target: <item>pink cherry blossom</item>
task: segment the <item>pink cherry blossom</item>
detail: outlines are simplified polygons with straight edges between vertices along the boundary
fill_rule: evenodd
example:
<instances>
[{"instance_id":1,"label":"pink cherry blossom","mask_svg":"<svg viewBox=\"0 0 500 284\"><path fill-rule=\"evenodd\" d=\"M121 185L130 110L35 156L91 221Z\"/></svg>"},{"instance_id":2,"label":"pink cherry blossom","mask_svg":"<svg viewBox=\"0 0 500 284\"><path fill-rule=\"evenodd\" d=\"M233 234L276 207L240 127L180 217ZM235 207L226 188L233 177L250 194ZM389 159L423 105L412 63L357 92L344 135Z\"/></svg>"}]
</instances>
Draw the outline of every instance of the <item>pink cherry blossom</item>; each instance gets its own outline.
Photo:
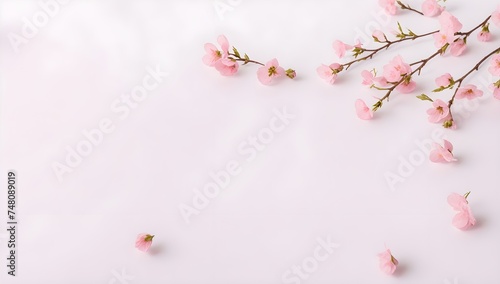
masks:
<instances>
[{"instance_id":1,"label":"pink cherry blossom","mask_svg":"<svg viewBox=\"0 0 500 284\"><path fill-rule=\"evenodd\" d=\"M453 82L453 78L452 77L449 73L445 73L445 74L435 79L436 85L439 87L448 87Z\"/></svg>"},{"instance_id":2,"label":"pink cherry blossom","mask_svg":"<svg viewBox=\"0 0 500 284\"><path fill-rule=\"evenodd\" d=\"M414 91L416 87L416 82L411 80L407 82L406 83L406 79L405 81L398 85L396 88L397 91L404 94L410 93Z\"/></svg>"},{"instance_id":3,"label":"pink cherry blossom","mask_svg":"<svg viewBox=\"0 0 500 284\"><path fill-rule=\"evenodd\" d=\"M215 66L216 62L217 62L228 55L229 43L227 39L224 35L220 35L217 40L218 42L221 46L221 50L217 50L216 46L211 43L206 43L204 46L205 52L206 50L206 54L203 58L203 61L206 65L211 66Z\"/></svg>"},{"instance_id":4,"label":"pink cherry blossom","mask_svg":"<svg viewBox=\"0 0 500 284\"><path fill-rule=\"evenodd\" d=\"M364 85L371 86L373 85L373 81L374 77L373 73L367 70L363 70L361 73L361 75L363 78L362 84Z\"/></svg>"},{"instance_id":5,"label":"pink cherry blossom","mask_svg":"<svg viewBox=\"0 0 500 284\"><path fill-rule=\"evenodd\" d=\"M467 230L468 229L476 224L476 219L475 219L469 206L466 207L466 208L456 214L452 221L453 226L454 226L459 229L463 230Z\"/></svg>"},{"instance_id":6,"label":"pink cherry blossom","mask_svg":"<svg viewBox=\"0 0 500 284\"><path fill-rule=\"evenodd\" d=\"M434 147L430 153L430 160L435 163L447 163L457 161L454 157L452 152L453 150L453 146L449 141L445 140L444 141L444 147L436 143L434 143Z\"/></svg>"},{"instance_id":7,"label":"pink cherry blossom","mask_svg":"<svg viewBox=\"0 0 500 284\"><path fill-rule=\"evenodd\" d=\"M439 5L436 0L427 0L423 2L422 7L422 11L425 16L431 17L439 15L445 9Z\"/></svg>"},{"instance_id":8,"label":"pink cherry blossom","mask_svg":"<svg viewBox=\"0 0 500 284\"><path fill-rule=\"evenodd\" d=\"M382 31L378 30L374 30L372 34L373 39L379 42L385 42L387 40L385 35Z\"/></svg>"},{"instance_id":9,"label":"pink cherry blossom","mask_svg":"<svg viewBox=\"0 0 500 284\"><path fill-rule=\"evenodd\" d=\"M429 115L428 120L433 123L438 123L443 121L448 117L449 113L449 109L448 104L443 101L439 99L436 99L432 104L433 107L427 110L427 114Z\"/></svg>"},{"instance_id":10,"label":"pink cherry blossom","mask_svg":"<svg viewBox=\"0 0 500 284\"><path fill-rule=\"evenodd\" d=\"M135 247L139 250L145 252L147 252L151 246L152 245L152 241L154 237L154 235L146 234L143 233L138 235L135 243Z\"/></svg>"},{"instance_id":11,"label":"pink cherry blossom","mask_svg":"<svg viewBox=\"0 0 500 284\"><path fill-rule=\"evenodd\" d=\"M369 120L373 118L373 114L372 110L368 107L364 101L360 99L357 99L355 102L355 107L357 115L360 119L365 120Z\"/></svg>"},{"instance_id":12,"label":"pink cherry blossom","mask_svg":"<svg viewBox=\"0 0 500 284\"><path fill-rule=\"evenodd\" d=\"M383 68L383 75L385 79L389 82L398 82L401 78L403 76L412 72L410 65L404 62L401 56L398 55L386 65Z\"/></svg>"},{"instance_id":13,"label":"pink cherry blossom","mask_svg":"<svg viewBox=\"0 0 500 284\"><path fill-rule=\"evenodd\" d=\"M498 8L492 13L491 18L492 21L495 25L500 27L500 6L498 6Z\"/></svg>"},{"instance_id":14,"label":"pink cherry blossom","mask_svg":"<svg viewBox=\"0 0 500 284\"><path fill-rule=\"evenodd\" d=\"M494 54L491 60L489 69L488 69L491 74L495 76L500 76L500 54Z\"/></svg>"},{"instance_id":15,"label":"pink cherry blossom","mask_svg":"<svg viewBox=\"0 0 500 284\"><path fill-rule=\"evenodd\" d=\"M319 76L327 82L333 85L337 77L338 71L339 73L341 69L341 65L337 63L334 63L328 66L324 64L317 68L317 72Z\"/></svg>"},{"instance_id":16,"label":"pink cherry blossom","mask_svg":"<svg viewBox=\"0 0 500 284\"><path fill-rule=\"evenodd\" d=\"M379 0L379 4L383 9L384 7L385 12L390 15L395 15L397 11L396 2L396 0Z\"/></svg>"},{"instance_id":17,"label":"pink cherry blossom","mask_svg":"<svg viewBox=\"0 0 500 284\"><path fill-rule=\"evenodd\" d=\"M465 51L467 46L464 40L462 39L458 39L458 40L450 44L450 53L454 56L459 56Z\"/></svg>"},{"instance_id":18,"label":"pink cherry blossom","mask_svg":"<svg viewBox=\"0 0 500 284\"><path fill-rule=\"evenodd\" d=\"M461 230L465 230L475 225L476 221L473 215L467 200L467 196L471 193L469 192L464 195L464 196L456 193L452 193L448 196L447 201L454 210L459 212L454 216L452 222L453 226Z\"/></svg>"},{"instance_id":19,"label":"pink cherry blossom","mask_svg":"<svg viewBox=\"0 0 500 284\"><path fill-rule=\"evenodd\" d=\"M284 75L285 75L285 70L281 67L279 65L278 60L275 58L265 64L265 66L259 68L257 72L257 75L260 82L265 85L270 85L275 78L278 78Z\"/></svg>"},{"instance_id":20,"label":"pink cherry blossom","mask_svg":"<svg viewBox=\"0 0 500 284\"><path fill-rule=\"evenodd\" d=\"M333 48L336 54L339 58L341 58L345 56L346 51L352 49L352 46L346 44L341 41L337 40L336 39L333 43Z\"/></svg>"},{"instance_id":21,"label":"pink cherry blossom","mask_svg":"<svg viewBox=\"0 0 500 284\"><path fill-rule=\"evenodd\" d=\"M214 64L215 69L219 71L221 75L226 76L231 76L237 73L239 66L238 62L232 60L228 58L222 58L222 59L218 61Z\"/></svg>"},{"instance_id":22,"label":"pink cherry blossom","mask_svg":"<svg viewBox=\"0 0 500 284\"><path fill-rule=\"evenodd\" d=\"M447 197L447 201L451 207L457 211L461 211L467 204L468 203L465 197L464 196L457 193L452 193Z\"/></svg>"},{"instance_id":23,"label":"pink cherry blossom","mask_svg":"<svg viewBox=\"0 0 500 284\"><path fill-rule=\"evenodd\" d=\"M497 83L493 84L490 85L490 88L493 92L493 97L500 100L500 86L497 81Z\"/></svg>"},{"instance_id":24,"label":"pink cherry blossom","mask_svg":"<svg viewBox=\"0 0 500 284\"><path fill-rule=\"evenodd\" d=\"M466 98L469 100L471 100L475 98L480 97L483 95L483 91L479 90L475 85L471 84L467 85L458 89L456 95L456 99L462 99Z\"/></svg>"},{"instance_id":25,"label":"pink cherry blossom","mask_svg":"<svg viewBox=\"0 0 500 284\"><path fill-rule=\"evenodd\" d=\"M387 249L383 252L378 254L379 260L379 266L381 270L385 273L389 275L392 275L395 271L397 267L398 263L397 259L394 257L389 249Z\"/></svg>"},{"instance_id":26,"label":"pink cherry blossom","mask_svg":"<svg viewBox=\"0 0 500 284\"><path fill-rule=\"evenodd\" d=\"M459 20L450 13L447 10L443 11L439 17L439 20L441 27L440 31L451 36L458 32L462 29L462 25Z\"/></svg>"},{"instance_id":27,"label":"pink cherry blossom","mask_svg":"<svg viewBox=\"0 0 500 284\"><path fill-rule=\"evenodd\" d=\"M453 41L454 37L442 32L438 32L434 34L433 33L435 47L440 48L444 46L446 44Z\"/></svg>"},{"instance_id":28,"label":"pink cherry blossom","mask_svg":"<svg viewBox=\"0 0 500 284\"><path fill-rule=\"evenodd\" d=\"M479 41L483 42L487 42L491 40L491 33L488 31L482 31L478 33L477 37Z\"/></svg>"}]
</instances>

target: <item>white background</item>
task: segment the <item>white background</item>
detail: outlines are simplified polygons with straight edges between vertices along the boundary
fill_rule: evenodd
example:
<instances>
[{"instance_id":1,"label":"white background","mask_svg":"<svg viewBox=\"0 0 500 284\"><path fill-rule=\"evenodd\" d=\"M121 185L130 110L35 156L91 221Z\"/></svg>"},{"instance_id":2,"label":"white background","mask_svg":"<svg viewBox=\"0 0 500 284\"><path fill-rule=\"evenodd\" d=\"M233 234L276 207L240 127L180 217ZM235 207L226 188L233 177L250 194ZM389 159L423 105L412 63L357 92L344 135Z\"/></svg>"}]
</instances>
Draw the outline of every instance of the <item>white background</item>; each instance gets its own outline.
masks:
<instances>
[{"instance_id":1,"label":"white background","mask_svg":"<svg viewBox=\"0 0 500 284\"><path fill-rule=\"evenodd\" d=\"M73 1L60 7L60 11L15 53L9 41L9 33L21 34L24 16L30 19L41 9L36 1L0 1L0 71L1 219L6 222L6 171L14 168L18 173L18 277L7 276L5 239L0 239L0 283L168 283L177 284L282 283L282 274L314 253L318 238L328 238L340 245L302 283L500 283L500 243L500 149L500 104L480 82L492 81L486 71L470 79L485 90L485 97L472 106L457 102L457 112L466 117L457 130L442 130L455 146L456 164L432 164L426 159L391 189L384 176L388 171L397 174L401 159L408 160L411 153L421 152L414 142L429 139L440 126L428 123L425 111L431 105L413 97L434 88L434 78L448 71L457 78L500 43L500 28L491 26L495 41L480 44L472 35L467 53L458 59L448 56L431 61L417 81L419 85L413 95L396 95L368 122L357 119L353 105L358 97L372 104L381 93L362 87L359 74L363 69L380 68L398 53L411 63L435 52L430 38L398 46L340 76L336 86L329 86L316 75L315 67L336 61L331 45L335 38L352 43L356 34L377 25L389 32L398 21L418 34L438 29L438 20L404 12L387 22L375 0L283 1L233 1L234 7L219 17L212 1ZM219 34L226 34L231 44L261 62L277 57L283 66L297 69L297 80L283 80L271 87L261 85L256 78L257 66L242 66L236 77L226 78L201 63L204 42L214 42ZM223 169L231 159L239 162L242 172L187 225L179 211L178 204L192 205L193 190L211 182L210 173ZM73 147L84 139L82 131L96 128L104 117L112 120L116 128L60 183L52 169L53 162L64 163L68 146ZM109 105L142 82L148 66L159 66L170 75L122 121ZM268 126L274 110L285 108L296 117L251 163L237 151L238 145ZM479 224L470 231L461 232L450 225L454 213L446 202L447 194L472 190L469 200ZM452 0L445 4L462 22L466 30L476 25L496 8L496 2ZM379 270L377 255L387 245L401 264L395 276L386 276ZM143 254L134 248L135 235L144 232L156 235L151 253ZM448 100L450 93L431 94ZM133 279L117 279L123 271ZM410 1L418 9L420 1ZM3 228L0 237L7 237Z\"/></svg>"}]
</instances>

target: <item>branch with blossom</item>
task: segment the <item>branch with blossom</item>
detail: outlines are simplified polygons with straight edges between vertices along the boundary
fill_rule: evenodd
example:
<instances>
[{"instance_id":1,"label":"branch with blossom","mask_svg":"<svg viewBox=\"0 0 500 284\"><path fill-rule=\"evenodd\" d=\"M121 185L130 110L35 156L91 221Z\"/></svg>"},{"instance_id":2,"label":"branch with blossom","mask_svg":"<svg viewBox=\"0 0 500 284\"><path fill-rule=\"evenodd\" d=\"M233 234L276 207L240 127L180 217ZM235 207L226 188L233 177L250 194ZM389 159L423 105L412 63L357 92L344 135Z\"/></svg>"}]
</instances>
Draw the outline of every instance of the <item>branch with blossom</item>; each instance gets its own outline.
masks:
<instances>
[{"instance_id":1,"label":"branch with blossom","mask_svg":"<svg viewBox=\"0 0 500 284\"><path fill-rule=\"evenodd\" d=\"M278 60L275 58L264 64L258 61L250 59L250 58L245 52L243 56L234 45L232 48L232 52L229 51L229 43L227 39L224 35L221 35L216 39L220 46L220 51L213 43L206 43L204 46L206 53L202 60L207 66L214 67L222 76L232 76L238 72L239 68L239 61L244 63L241 65L254 64L262 66L257 71L258 80L265 85L271 85L275 79L286 76L292 80L297 76L295 70L291 69L286 70L280 66Z\"/></svg>"}]
</instances>

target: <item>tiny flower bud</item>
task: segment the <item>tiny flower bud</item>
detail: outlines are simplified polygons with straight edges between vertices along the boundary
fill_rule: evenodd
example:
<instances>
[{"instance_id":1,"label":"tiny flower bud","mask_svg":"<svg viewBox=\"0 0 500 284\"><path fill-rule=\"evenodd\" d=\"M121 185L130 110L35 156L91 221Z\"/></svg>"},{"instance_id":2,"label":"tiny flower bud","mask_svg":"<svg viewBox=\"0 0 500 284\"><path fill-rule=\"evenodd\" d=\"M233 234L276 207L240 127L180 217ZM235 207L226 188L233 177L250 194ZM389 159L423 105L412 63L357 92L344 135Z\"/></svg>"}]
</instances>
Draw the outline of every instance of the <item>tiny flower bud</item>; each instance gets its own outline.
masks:
<instances>
[{"instance_id":1,"label":"tiny flower bud","mask_svg":"<svg viewBox=\"0 0 500 284\"><path fill-rule=\"evenodd\" d=\"M286 72L286 76L290 78L290 79L294 79L296 76L296 71L292 69L288 69L284 72Z\"/></svg>"}]
</instances>

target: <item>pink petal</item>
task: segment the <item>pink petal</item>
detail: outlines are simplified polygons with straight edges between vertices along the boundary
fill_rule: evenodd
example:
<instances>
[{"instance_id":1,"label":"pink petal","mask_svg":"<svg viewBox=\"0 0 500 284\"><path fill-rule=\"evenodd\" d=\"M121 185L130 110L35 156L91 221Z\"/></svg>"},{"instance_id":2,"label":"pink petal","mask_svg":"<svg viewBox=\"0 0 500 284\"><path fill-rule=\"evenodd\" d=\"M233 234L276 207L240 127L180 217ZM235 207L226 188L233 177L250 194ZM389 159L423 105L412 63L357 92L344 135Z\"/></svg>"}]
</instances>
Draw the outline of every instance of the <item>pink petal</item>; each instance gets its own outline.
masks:
<instances>
[{"instance_id":1,"label":"pink petal","mask_svg":"<svg viewBox=\"0 0 500 284\"><path fill-rule=\"evenodd\" d=\"M452 193L447 197L447 201L450 206L454 209L458 211L467 206L467 202L464 196L456 193Z\"/></svg>"},{"instance_id":2,"label":"pink petal","mask_svg":"<svg viewBox=\"0 0 500 284\"><path fill-rule=\"evenodd\" d=\"M455 215L452 221L453 226L459 229L463 229L462 230L466 229L469 225L469 214L465 211L461 211Z\"/></svg>"}]
</instances>

